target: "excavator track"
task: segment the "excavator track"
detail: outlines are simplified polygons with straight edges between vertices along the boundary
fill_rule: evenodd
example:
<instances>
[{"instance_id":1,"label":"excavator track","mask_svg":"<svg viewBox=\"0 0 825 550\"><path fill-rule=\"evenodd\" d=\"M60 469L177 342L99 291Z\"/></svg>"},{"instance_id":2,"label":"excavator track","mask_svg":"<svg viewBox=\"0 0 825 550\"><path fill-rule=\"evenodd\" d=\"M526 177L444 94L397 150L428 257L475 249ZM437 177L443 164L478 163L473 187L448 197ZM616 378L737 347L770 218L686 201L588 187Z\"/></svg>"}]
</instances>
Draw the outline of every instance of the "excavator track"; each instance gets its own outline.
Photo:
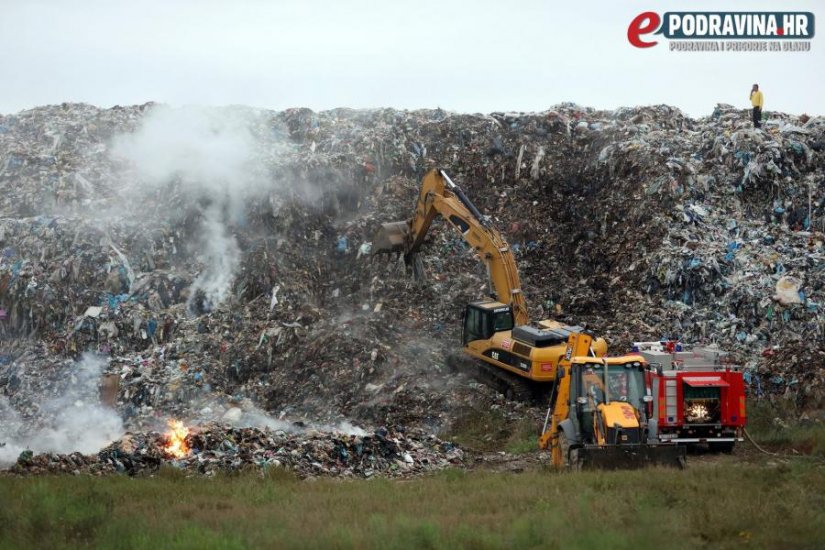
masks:
<instances>
[{"instance_id":1,"label":"excavator track","mask_svg":"<svg viewBox=\"0 0 825 550\"><path fill-rule=\"evenodd\" d=\"M540 391L536 389L541 386L534 385L528 380L463 354L455 353L449 355L447 359L448 366L455 371L468 373L482 383L502 394L509 400L531 403L540 399Z\"/></svg>"}]
</instances>

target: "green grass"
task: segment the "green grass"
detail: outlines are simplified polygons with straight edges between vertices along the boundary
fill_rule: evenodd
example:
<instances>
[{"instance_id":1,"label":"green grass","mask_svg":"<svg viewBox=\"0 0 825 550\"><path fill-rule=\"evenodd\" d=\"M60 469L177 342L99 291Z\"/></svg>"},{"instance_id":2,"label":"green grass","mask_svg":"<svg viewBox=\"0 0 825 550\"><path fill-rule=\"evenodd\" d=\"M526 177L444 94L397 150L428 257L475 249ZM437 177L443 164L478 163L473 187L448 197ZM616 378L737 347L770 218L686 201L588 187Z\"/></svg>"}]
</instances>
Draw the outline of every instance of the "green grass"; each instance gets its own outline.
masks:
<instances>
[{"instance_id":1,"label":"green grass","mask_svg":"<svg viewBox=\"0 0 825 550\"><path fill-rule=\"evenodd\" d=\"M186 478L167 471L154 478L103 477L70 477L0 478L0 548L52 547L151 548L505 548L722 548L746 545L757 548L819 548L825 537L825 470L807 459L774 466L739 462L731 456L710 463L699 463L685 471L652 469L647 471L560 473L539 470L515 475L451 470L411 481L299 481L275 469L265 476L250 473L213 479Z\"/></svg>"},{"instance_id":2,"label":"green grass","mask_svg":"<svg viewBox=\"0 0 825 550\"><path fill-rule=\"evenodd\" d=\"M467 449L486 452L503 450L515 454L537 451L540 426L540 421L529 414L515 421L509 418L499 409L473 407L458 416L446 433L440 434L442 438L452 441Z\"/></svg>"},{"instance_id":3,"label":"green grass","mask_svg":"<svg viewBox=\"0 0 825 550\"><path fill-rule=\"evenodd\" d=\"M748 430L750 434L758 444L767 450L785 453L808 455L820 458L825 458L825 422L819 419L799 420L800 414L785 402L772 403L767 401L753 402L748 403Z\"/></svg>"},{"instance_id":4,"label":"green grass","mask_svg":"<svg viewBox=\"0 0 825 550\"><path fill-rule=\"evenodd\" d=\"M348 481L332 480L300 481L282 470L270 469L264 475L255 471L212 479L188 477L169 467L153 478L48 476L29 478L0 477L0 548L47 547L90 548L468 548L725 548L745 545L756 548L819 548L825 537L825 435L822 422L789 420L800 415L764 402L749 405L749 431L759 444L784 455L799 454L800 458L783 460L749 451L745 454L690 460L688 471L657 469L641 471L562 473L534 470L519 474L452 470L410 481ZM536 444L536 420L527 416L513 422L497 409L469 410L454 423L448 436L466 447L485 451L506 450L514 454L534 451Z\"/></svg>"}]
</instances>

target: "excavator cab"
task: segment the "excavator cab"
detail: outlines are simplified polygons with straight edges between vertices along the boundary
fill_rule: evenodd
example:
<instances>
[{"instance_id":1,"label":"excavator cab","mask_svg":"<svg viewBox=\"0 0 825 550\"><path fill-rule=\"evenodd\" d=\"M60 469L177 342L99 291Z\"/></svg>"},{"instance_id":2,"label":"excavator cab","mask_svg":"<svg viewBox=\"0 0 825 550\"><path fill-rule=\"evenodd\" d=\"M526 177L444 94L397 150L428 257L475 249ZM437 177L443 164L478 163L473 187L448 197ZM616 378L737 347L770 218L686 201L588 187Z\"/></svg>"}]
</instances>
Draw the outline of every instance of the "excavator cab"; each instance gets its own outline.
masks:
<instances>
[{"instance_id":1,"label":"excavator cab","mask_svg":"<svg viewBox=\"0 0 825 550\"><path fill-rule=\"evenodd\" d=\"M509 331L513 329L514 323L512 308L505 304L498 302L473 302L466 307L464 315L462 342L465 346L469 342L477 340L488 340L495 332Z\"/></svg>"}]
</instances>

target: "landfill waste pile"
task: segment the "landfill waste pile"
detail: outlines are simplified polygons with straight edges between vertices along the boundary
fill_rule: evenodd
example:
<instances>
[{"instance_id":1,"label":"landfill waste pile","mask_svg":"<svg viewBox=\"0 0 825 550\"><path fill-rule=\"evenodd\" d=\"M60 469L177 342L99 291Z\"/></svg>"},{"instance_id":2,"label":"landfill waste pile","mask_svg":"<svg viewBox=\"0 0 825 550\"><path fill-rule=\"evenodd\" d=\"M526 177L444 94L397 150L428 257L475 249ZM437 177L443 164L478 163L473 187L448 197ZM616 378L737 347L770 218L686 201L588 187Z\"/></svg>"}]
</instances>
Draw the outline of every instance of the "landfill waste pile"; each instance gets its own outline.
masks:
<instances>
[{"instance_id":1,"label":"landfill waste pile","mask_svg":"<svg viewBox=\"0 0 825 550\"><path fill-rule=\"evenodd\" d=\"M489 294L484 267L456 234L438 220L421 255L427 278L413 281L401 258L372 257L370 240L381 223L410 217L422 175L432 167L444 168L503 233L515 252L531 316L582 325L607 338L614 353L627 352L632 341L670 338L722 347L744 364L753 395L790 401L805 411L822 411L825 401L825 118L769 113L762 129L752 129L747 111L719 104L710 116L695 120L665 105L602 111L565 103L542 113L455 114L441 110L289 110L278 112L246 108L176 108L151 104L103 109L74 103L43 107L0 117L0 407L0 463L16 464L20 449L55 457L96 450L72 448L53 434L83 432L85 412L110 412L108 444L128 431L148 439L174 417L195 424L277 429L276 423L336 426L346 421L370 431L381 425L447 434L455 418L475 409L494 407L515 418L543 412L503 398L465 373L448 369L446 357L458 350L464 304ZM258 420L239 423L237 411Z\"/></svg>"},{"instance_id":2,"label":"landfill waste pile","mask_svg":"<svg viewBox=\"0 0 825 550\"><path fill-rule=\"evenodd\" d=\"M29 475L48 473L60 473L101 475L119 473L134 475L155 473L164 462L190 473L209 475L234 472L252 467L259 468L276 467L286 469L301 478L325 476L366 478L408 476L462 464L463 456L461 449L428 434L391 432L381 427L372 434L350 435L337 432L326 433L310 430L291 433L267 428L234 428L217 425L187 429L176 441L174 431L165 433L152 432L126 435L95 454L85 455L81 453L62 454L48 453L35 455L30 451L24 451L10 469L11 473Z\"/></svg>"}]
</instances>

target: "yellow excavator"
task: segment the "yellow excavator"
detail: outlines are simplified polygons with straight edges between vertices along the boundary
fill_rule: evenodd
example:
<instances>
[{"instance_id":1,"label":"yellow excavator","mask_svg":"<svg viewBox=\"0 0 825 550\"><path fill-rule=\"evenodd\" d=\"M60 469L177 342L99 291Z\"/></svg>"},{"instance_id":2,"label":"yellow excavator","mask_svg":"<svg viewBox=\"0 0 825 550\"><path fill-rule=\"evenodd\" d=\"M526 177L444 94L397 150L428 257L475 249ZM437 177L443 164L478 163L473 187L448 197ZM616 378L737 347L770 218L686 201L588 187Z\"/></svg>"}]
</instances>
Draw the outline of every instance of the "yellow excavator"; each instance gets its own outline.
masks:
<instances>
[{"instance_id":1,"label":"yellow excavator","mask_svg":"<svg viewBox=\"0 0 825 550\"><path fill-rule=\"evenodd\" d=\"M647 416L648 404L653 399L645 380L646 362L641 355L628 355L617 357L593 357L589 352L593 338L586 334L570 334L565 354L558 367L548 410L539 444L540 449L550 449L553 465L572 470L595 468L604 469L635 468L653 465L684 467L686 462L686 447L672 443L648 444Z\"/></svg>"},{"instance_id":2,"label":"yellow excavator","mask_svg":"<svg viewBox=\"0 0 825 550\"><path fill-rule=\"evenodd\" d=\"M481 361L474 361L483 380L511 399L527 401L539 395L547 395L555 378L557 366L565 353L569 336L583 332L584 328L547 320L531 324L513 253L505 239L443 170L433 169L423 178L413 217L406 221L383 224L373 240L373 253L403 253L408 265L416 266L416 256L435 217L440 215L461 234L465 241L486 265L492 297L467 304L464 315L462 339L464 355ZM606 340L600 338L590 341L588 355L601 358L607 351Z\"/></svg>"},{"instance_id":3,"label":"yellow excavator","mask_svg":"<svg viewBox=\"0 0 825 550\"><path fill-rule=\"evenodd\" d=\"M551 402L539 444L542 449L550 448L554 464L578 469L589 467L633 467L653 464L684 465L684 449L675 445L648 445L646 411L650 395L645 382L645 362L641 356L605 357L607 345L604 339L595 339L582 328L546 319L531 325L513 253L503 237L443 170L432 170L423 178L414 216L407 221L384 224L372 240L374 253L403 252L407 265L417 266L415 258L436 215L440 215L460 233L486 265L493 294L491 298L470 303L465 310L463 326L463 351L480 366L486 382L496 387L509 398L528 400L537 392L546 394L552 385Z\"/></svg>"}]
</instances>

